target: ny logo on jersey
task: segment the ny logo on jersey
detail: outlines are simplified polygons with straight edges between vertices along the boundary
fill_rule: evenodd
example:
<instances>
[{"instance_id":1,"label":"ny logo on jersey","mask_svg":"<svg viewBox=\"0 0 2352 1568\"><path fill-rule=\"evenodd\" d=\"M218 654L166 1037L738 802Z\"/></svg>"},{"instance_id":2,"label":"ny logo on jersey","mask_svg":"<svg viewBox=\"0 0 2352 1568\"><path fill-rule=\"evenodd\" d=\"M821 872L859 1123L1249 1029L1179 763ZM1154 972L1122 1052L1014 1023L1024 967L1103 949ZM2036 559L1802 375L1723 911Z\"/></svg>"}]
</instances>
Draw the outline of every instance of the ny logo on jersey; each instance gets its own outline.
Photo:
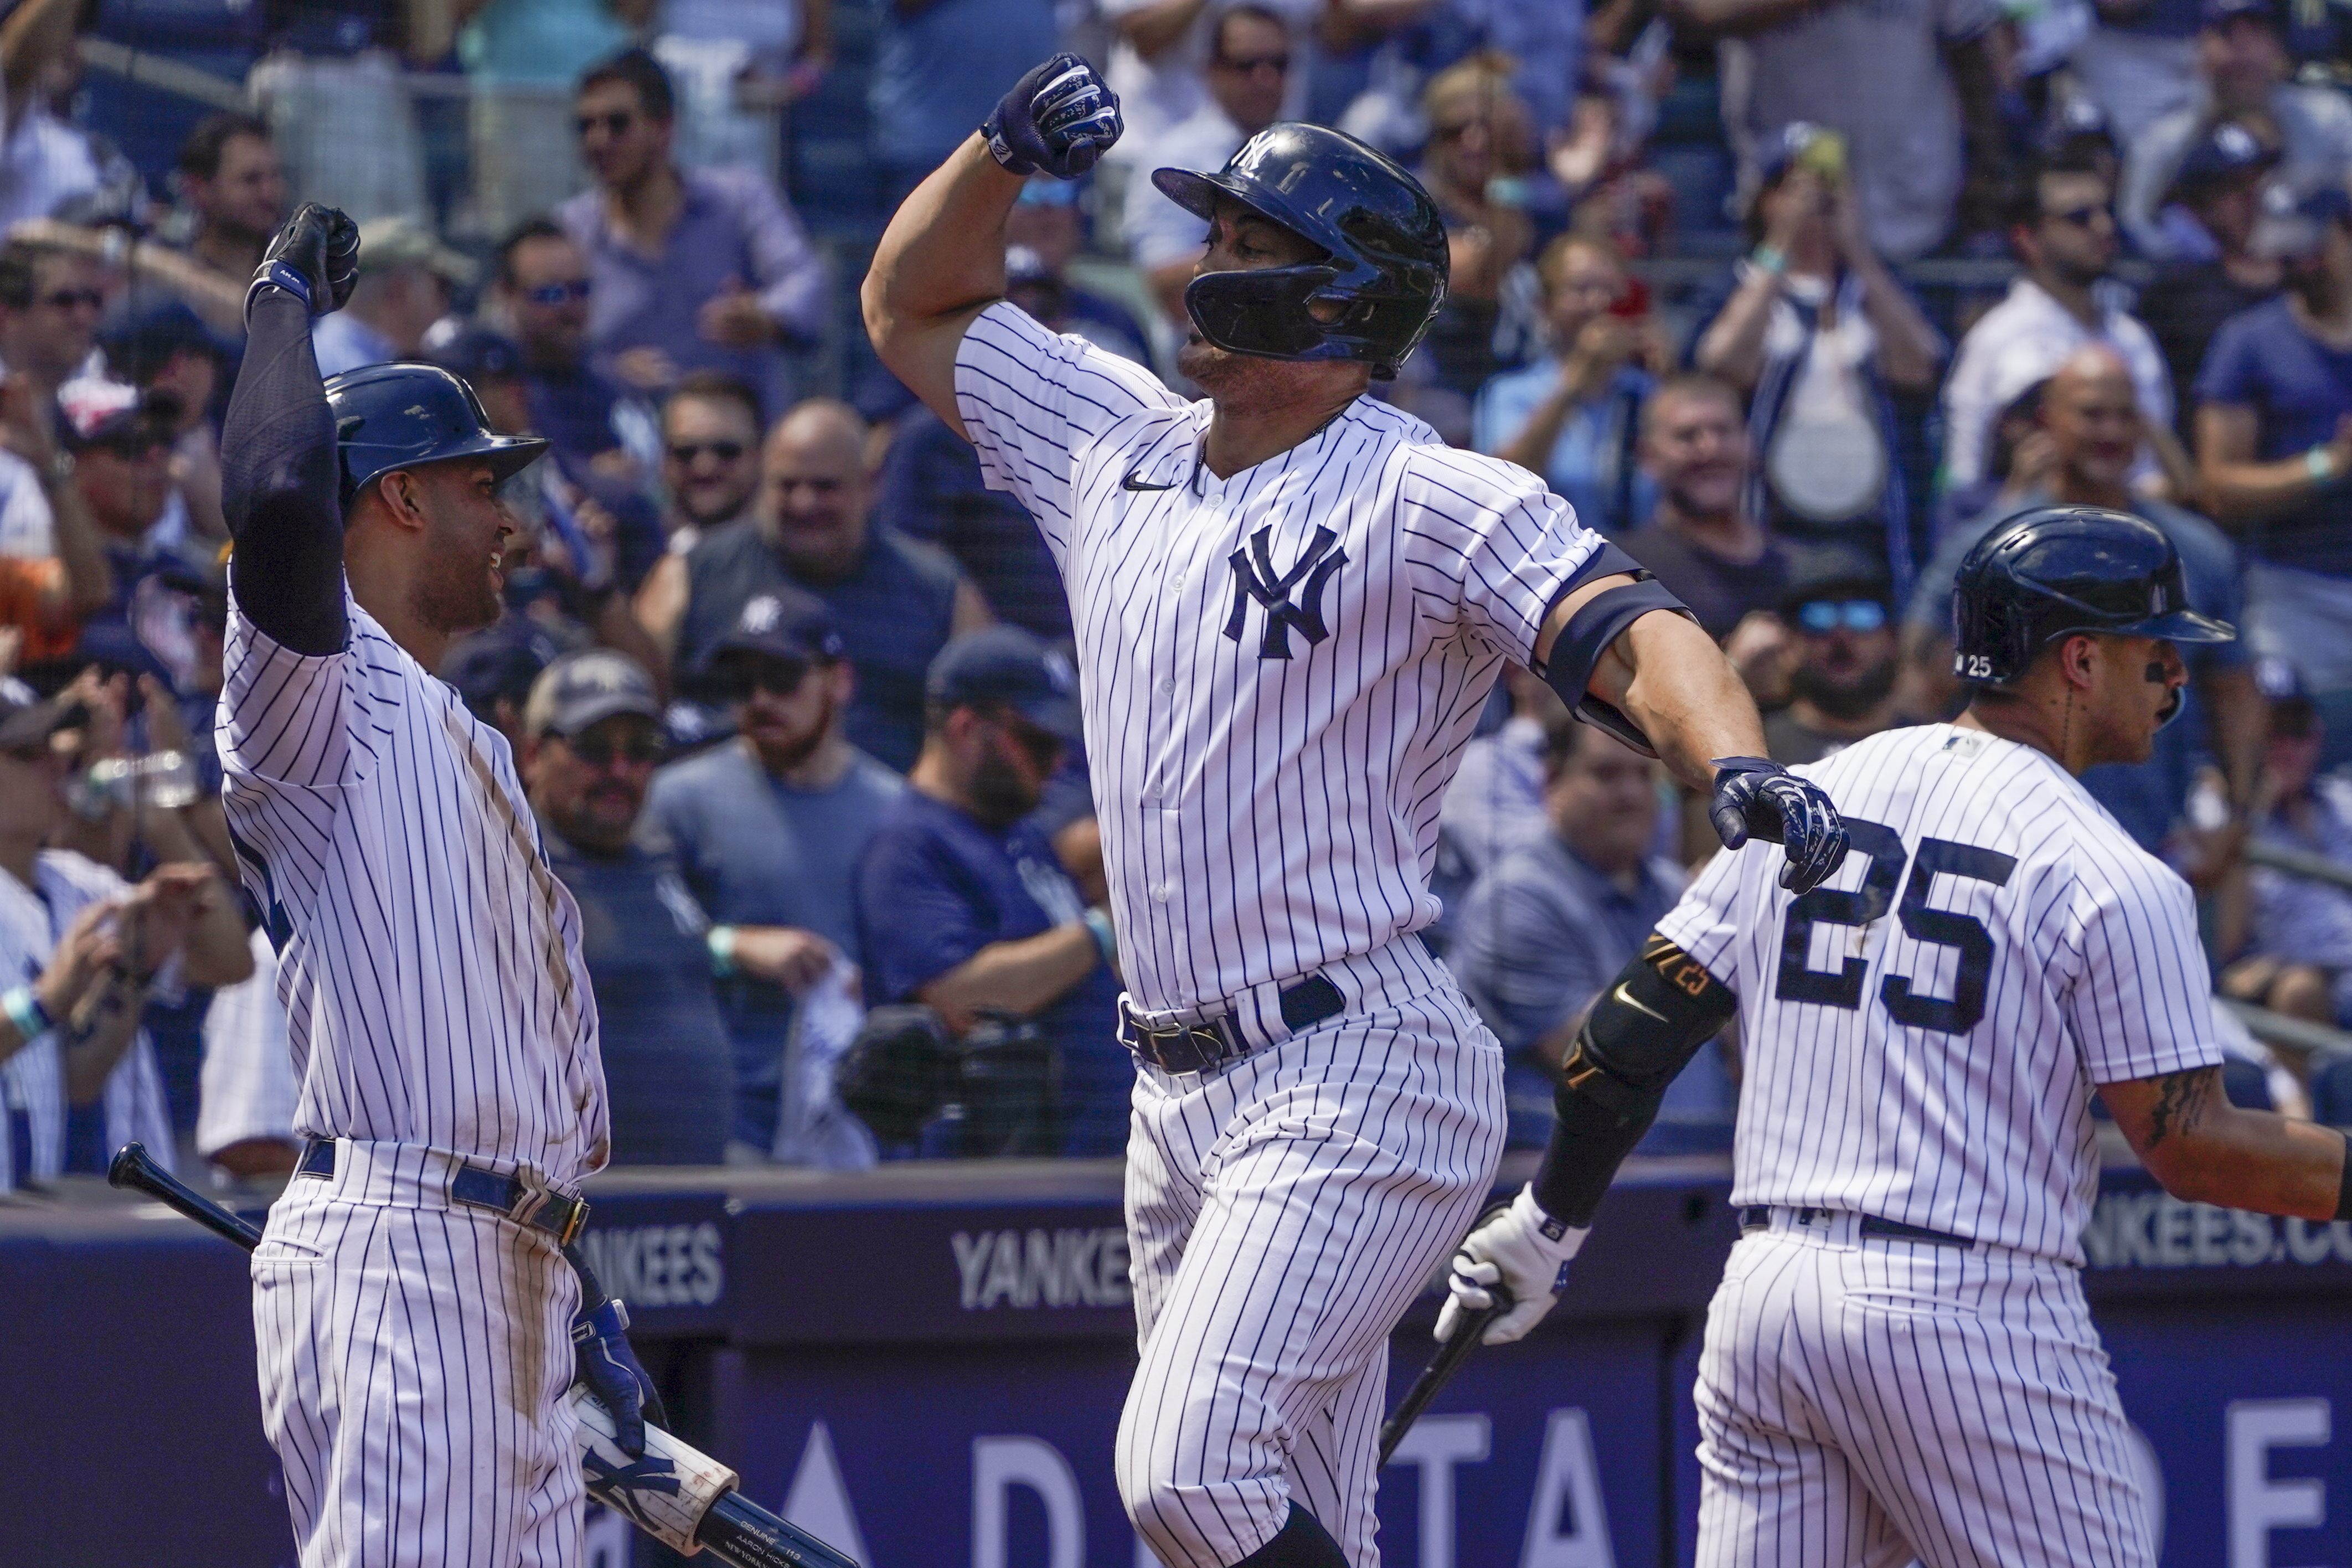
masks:
<instances>
[{"instance_id":1,"label":"ny logo on jersey","mask_svg":"<svg viewBox=\"0 0 2352 1568\"><path fill-rule=\"evenodd\" d=\"M1277 574L1270 558L1269 542L1273 531L1271 525L1257 530L1247 549L1236 549L1228 559L1235 578L1234 605L1223 635L1237 643L1241 642L1251 599L1265 609L1266 617L1259 651L1260 658L1290 659L1289 630L1295 626L1312 647L1329 636L1319 605L1328 577L1347 560L1344 550L1334 550L1338 535L1320 526L1288 573ZM1299 591L1297 602L1290 597L1294 587Z\"/></svg>"}]
</instances>

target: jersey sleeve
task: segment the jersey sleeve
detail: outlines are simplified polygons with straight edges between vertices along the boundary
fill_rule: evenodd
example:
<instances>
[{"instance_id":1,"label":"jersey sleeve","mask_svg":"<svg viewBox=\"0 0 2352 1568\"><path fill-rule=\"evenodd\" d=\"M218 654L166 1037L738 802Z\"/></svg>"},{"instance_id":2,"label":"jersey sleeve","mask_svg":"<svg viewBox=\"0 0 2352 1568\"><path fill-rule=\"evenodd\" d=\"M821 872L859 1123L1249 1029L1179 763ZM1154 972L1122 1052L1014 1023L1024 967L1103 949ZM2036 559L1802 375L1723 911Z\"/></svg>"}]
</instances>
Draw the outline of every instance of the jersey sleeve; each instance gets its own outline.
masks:
<instances>
[{"instance_id":1,"label":"jersey sleeve","mask_svg":"<svg viewBox=\"0 0 2352 1568\"><path fill-rule=\"evenodd\" d=\"M1460 634L1516 662L1530 666L1545 617L1554 603L1601 549L1601 537L1580 524L1568 502L1549 491L1539 479L1515 465L1436 447L1411 447L1400 496L1405 545L1403 552L1425 605L1451 604Z\"/></svg>"},{"instance_id":2,"label":"jersey sleeve","mask_svg":"<svg viewBox=\"0 0 2352 1568\"><path fill-rule=\"evenodd\" d=\"M1718 982L1738 991L1735 946L1744 929L1739 910L1744 852L1719 848L1693 881L1675 908L1657 922L1656 931L1677 945Z\"/></svg>"},{"instance_id":3,"label":"jersey sleeve","mask_svg":"<svg viewBox=\"0 0 2352 1568\"><path fill-rule=\"evenodd\" d=\"M955 380L959 413L975 447L988 488L1012 493L1032 515L1058 563L1066 554L1069 536L1077 453L1093 437L1133 413L1183 407L1183 402L1144 368L1076 336L1052 333L1014 305L1001 301L984 310L969 326L958 352Z\"/></svg>"},{"instance_id":4,"label":"jersey sleeve","mask_svg":"<svg viewBox=\"0 0 2352 1568\"><path fill-rule=\"evenodd\" d=\"M2070 1026L2094 1084L2131 1080L2220 1063L2223 1058L2210 1023L2210 985L2189 888L2180 878L2137 849L2111 851L2115 864L2079 869L2066 932L2080 959L2063 1002Z\"/></svg>"}]
</instances>

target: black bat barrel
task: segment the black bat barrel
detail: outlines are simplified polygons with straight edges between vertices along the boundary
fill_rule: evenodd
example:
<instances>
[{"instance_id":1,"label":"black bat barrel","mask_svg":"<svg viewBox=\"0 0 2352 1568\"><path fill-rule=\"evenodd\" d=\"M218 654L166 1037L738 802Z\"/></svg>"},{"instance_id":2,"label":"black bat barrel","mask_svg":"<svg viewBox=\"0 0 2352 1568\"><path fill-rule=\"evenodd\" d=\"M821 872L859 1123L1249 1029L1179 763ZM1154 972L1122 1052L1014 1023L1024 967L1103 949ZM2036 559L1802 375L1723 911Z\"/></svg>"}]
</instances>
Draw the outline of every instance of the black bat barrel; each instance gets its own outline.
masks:
<instances>
[{"instance_id":1,"label":"black bat barrel","mask_svg":"<svg viewBox=\"0 0 2352 1568\"><path fill-rule=\"evenodd\" d=\"M711 1506L696 1532L696 1539L704 1548L734 1568L859 1568L853 1560L731 1489Z\"/></svg>"}]
</instances>

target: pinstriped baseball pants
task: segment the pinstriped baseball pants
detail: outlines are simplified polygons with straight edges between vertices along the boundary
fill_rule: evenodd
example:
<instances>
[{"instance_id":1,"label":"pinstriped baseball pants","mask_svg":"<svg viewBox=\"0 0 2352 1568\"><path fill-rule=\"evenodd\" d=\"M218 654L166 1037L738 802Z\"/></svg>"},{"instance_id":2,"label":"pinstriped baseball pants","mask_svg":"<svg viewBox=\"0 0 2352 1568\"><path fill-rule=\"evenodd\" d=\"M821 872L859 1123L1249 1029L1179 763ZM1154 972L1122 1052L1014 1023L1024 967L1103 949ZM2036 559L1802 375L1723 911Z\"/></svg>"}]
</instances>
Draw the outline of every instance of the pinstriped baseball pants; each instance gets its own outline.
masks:
<instances>
[{"instance_id":1,"label":"pinstriped baseball pants","mask_svg":"<svg viewBox=\"0 0 2352 1568\"><path fill-rule=\"evenodd\" d=\"M1710 1308L1696 1389L1704 1477L1696 1568L1897 1568L1916 1558L1928 1568L2154 1568L2155 1556L2116 1388L2073 1267L2000 1248L1964 1248L1859 1237L1856 1215L1802 1228L1782 1216L1738 1243Z\"/></svg>"},{"instance_id":2,"label":"pinstriped baseball pants","mask_svg":"<svg viewBox=\"0 0 2352 1568\"><path fill-rule=\"evenodd\" d=\"M575 1422L564 1395L574 1372L568 1329L577 1295L575 1277L551 1237L480 1211L350 1200L326 1183L298 1176L273 1209L251 1268L265 1433L280 1458L301 1568L574 1568L580 1557L584 1494Z\"/></svg>"},{"instance_id":3,"label":"pinstriped baseball pants","mask_svg":"<svg viewBox=\"0 0 2352 1568\"><path fill-rule=\"evenodd\" d=\"M1488 1192L1505 1138L1501 1049L1442 970L1422 992L1337 1018L1215 1073L1178 1077L1139 1070L1128 1163L1127 1206L1141 1361L1123 1411L1117 1443L1118 1482L1135 1528L1168 1568L1230 1568L1280 1531L1293 1500L1318 1516L1357 1568L1375 1568L1376 1437L1384 1409L1388 1336L1399 1317L1475 1218Z\"/></svg>"}]
</instances>

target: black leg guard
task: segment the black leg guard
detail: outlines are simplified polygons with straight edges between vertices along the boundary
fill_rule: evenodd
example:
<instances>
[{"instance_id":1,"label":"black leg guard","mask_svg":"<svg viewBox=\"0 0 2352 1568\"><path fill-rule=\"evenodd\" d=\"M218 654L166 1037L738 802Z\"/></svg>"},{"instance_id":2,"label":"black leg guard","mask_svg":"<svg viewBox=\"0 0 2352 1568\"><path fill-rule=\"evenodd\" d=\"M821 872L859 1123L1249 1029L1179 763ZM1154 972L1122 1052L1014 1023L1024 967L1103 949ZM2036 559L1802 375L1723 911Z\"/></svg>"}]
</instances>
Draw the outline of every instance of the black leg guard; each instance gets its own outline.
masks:
<instances>
[{"instance_id":1,"label":"black leg guard","mask_svg":"<svg viewBox=\"0 0 2352 1568\"><path fill-rule=\"evenodd\" d=\"M1349 1568L1343 1551L1313 1514L1293 1501L1286 1526L1276 1536L1234 1568Z\"/></svg>"}]
</instances>

